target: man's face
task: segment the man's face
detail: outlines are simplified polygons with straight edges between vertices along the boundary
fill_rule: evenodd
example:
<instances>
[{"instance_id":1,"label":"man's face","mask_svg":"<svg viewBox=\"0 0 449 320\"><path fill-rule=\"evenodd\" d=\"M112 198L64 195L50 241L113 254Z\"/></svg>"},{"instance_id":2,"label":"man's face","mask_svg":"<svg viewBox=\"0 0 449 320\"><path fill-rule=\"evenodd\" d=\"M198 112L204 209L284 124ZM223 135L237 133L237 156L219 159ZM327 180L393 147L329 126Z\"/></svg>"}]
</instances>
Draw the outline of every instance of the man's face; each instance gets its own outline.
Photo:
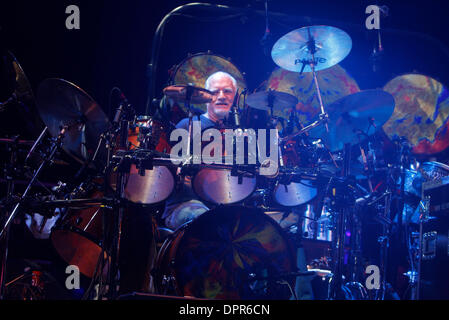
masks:
<instances>
[{"instance_id":1,"label":"man's face","mask_svg":"<svg viewBox=\"0 0 449 320\"><path fill-rule=\"evenodd\" d=\"M211 79L209 85L209 90L213 93L213 97L211 102L207 104L207 110L209 114L212 118L223 119L227 116L233 103L234 97L236 93L236 89L233 84L232 80L227 76L218 76Z\"/></svg>"}]
</instances>

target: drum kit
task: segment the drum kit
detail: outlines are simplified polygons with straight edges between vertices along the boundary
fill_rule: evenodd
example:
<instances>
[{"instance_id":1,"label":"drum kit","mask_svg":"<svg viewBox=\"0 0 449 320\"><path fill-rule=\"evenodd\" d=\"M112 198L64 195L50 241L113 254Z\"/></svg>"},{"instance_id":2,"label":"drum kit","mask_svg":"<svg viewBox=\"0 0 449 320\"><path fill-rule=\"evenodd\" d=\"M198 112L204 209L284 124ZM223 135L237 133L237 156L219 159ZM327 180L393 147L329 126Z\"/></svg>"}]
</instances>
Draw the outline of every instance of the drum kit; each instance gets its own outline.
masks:
<instances>
[{"instance_id":1,"label":"drum kit","mask_svg":"<svg viewBox=\"0 0 449 320\"><path fill-rule=\"evenodd\" d=\"M0 231L1 240L7 239L12 221L28 210L41 213L47 220L59 215L49 237L61 258L68 264L77 266L82 274L108 290L98 290L100 298L117 299L120 281L119 263L122 219L138 205L159 216L161 206L178 193L180 184L189 181L195 198L204 203L210 210L172 230L160 225L159 245L151 274L154 280L154 293L212 299L283 299L298 298L294 285L299 278L321 277L327 289L322 299L368 298L363 286L365 279L361 238L363 227L360 222L368 214L383 226L379 246L381 270L386 271L386 257L394 221L410 224L414 220L392 208L392 201L399 198L404 205L404 212L417 210L423 182L449 175L449 166L438 162L416 162L416 157L441 152L448 146L447 129L449 114L447 89L436 80L422 75L403 75L392 80L383 89L360 90L356 83L339 64L351 52L352 40L346 32L331 26L310 26L291 31L276 42L271 52L273 60L278 66L260 91L248 94L244 76L229 60L210 52L191 55L171 70L170 84L164 90L160 106L155 114L138 116L121 92L115 118L111 122L93 98L73 83L60 79L47 79L41 83L34 98L23 71L14 58L16 89L12 100L1 104L2 111L19 105L16 110L31 123L36 140L20 140L16 137L0 139L0 144L10 146L10 162L4 166L13 171L22 166L17 157L17 149L24 149L40 161L30 176L28 186L18 196L13 189L17 173L7 172L8 191L2 206L5 212ZM237 114L242 118L228 127L235 131L258 127L279 129L279 170L272 176L259 175L260 162L254 165L173 163L171 153L170 133L181 119L189 117L190 129L194 116L206 112L205 103L210 102L212 93L203 87L208 76L217 71L225 71L236 79L239 92ZM61 149L82 166L72 180L58 186L58 197L44 198L32 194L32 187L37 183L43 168L57 161ZM299 247L306 251L307 265L304 269L297 264ZM2 297L5 296L6 243L2 268ZM375 298L385 298L387 284L384 278Z\"/></svg>"}]
</instances>

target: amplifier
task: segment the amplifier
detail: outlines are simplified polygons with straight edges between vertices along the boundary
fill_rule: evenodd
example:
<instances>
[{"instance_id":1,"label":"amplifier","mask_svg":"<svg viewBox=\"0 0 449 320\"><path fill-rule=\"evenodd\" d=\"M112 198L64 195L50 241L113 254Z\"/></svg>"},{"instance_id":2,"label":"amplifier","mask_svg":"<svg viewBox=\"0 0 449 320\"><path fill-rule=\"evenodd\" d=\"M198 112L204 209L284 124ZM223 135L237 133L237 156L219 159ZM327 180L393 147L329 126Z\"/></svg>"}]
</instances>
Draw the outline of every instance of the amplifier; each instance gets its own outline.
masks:
<instances>
[{"instance_id":1,"label":"amplifier","mask_svg":"<svg viewBox=\"0 0 449 320\"><path fill-rule=\"evenodd\" d=\"M445 177L439 180L428 182L423 184L423 199L429 198L427 217L423 220L421 233L422 245L421 259L420 282L420 298L436 300L439 299L449 299L449 202L449 177Z\"/></svg>"}]
</instances>

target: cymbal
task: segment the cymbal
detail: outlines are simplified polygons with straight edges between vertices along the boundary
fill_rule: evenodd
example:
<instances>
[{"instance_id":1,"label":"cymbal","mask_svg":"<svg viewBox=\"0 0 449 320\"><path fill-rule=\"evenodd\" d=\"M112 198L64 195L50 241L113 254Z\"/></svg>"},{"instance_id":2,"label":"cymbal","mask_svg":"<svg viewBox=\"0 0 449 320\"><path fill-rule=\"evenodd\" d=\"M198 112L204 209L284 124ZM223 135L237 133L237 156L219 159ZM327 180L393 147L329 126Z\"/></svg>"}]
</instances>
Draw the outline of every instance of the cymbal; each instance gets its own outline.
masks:
<instances>
[{"instance_id":1,"label":"cymbal","mask_svg":"<svg viewBox=\"0 0 449 320\"><path fill-rule=\"evenodd\" d=\"M337 64L345 58L351 50L352 46L352 41L349 35L345 32L337 28L329 26L309 26L291 31L279 39L274 45L271 52L272 58L275 63L282 68L290 71L299 72L312 72L311 63L313 50L315 50L314 56L315 60L315 71L326 69Z\"/></svg>"},{"instance_id":2,"label":"cymbal","mask_svg":"<svg viewBox=\"0 0 449 320\"><path fill-rule=\"evenodd\" d=\"M394 112L391 118L383 125L383 129L390 139L396 137L405 137L412 148L412 153L427 155L435 154L443 151L449 147L449 88L433 78L419 74L406 74L397 77L391 80L384 86L384 90L392 94L396 104Z\"/></svg>"},{"instance_id":3,"label":"cymbal","mask_svg":"<svg viewBox=\"0 0 449 320\"><path fill-rule=\"evenodd\" d=\"M106 131L109 126L109 122L106 116L100 107L89 95L76 85L66 80L53 78L44 80L40 85L37 92L37 106L42 119L47 126L52 136L55 137L59 135L62 126L68 126L63 141L63 149L78 161L83 162L89 158L95 151L101 134Z\"/></svg>"},{"instance_id":4,"label":"cymbal","mask_svg":"<svg viewBox=\"0 0 449 320\"><path fill-rule=\"evenodd\" d=\"M375 89L358 92L340 99L326 107L329 117L328 127L330 132L326 133L324 126L320 126L312 129L310 135L315 138L322 138L331 151L343 150L345 143L355 144L359 143L359 133L365 135L374 133L376 128L380 128L393 114L395 103L393 96L389 93L382 90Z\"/></svg>"},{"instance_id":5,"label":"cymbal","mask_svg":"<svg viewBox=\"0 0 449 320\"><path fill-rule=\"evenodd\" d=\"M259 110L270 111L272 106L274 111L275 110L294 107L298 103L298 99L294 96L290 94L282 92L278 92L273 90L269 90L267 91L262 91L254 93L250 95L246 98L246 103L251 107Z\"/></svg>"},{"instance_id":6,"label":"cymbal","mask_svg":"<svg viewBox=\"0 0 449 320\"><path fill-rule=\"evenodd\" d=\"M268 88L280 92L288 93L298 98L299 102L296 106L298 113L299 120L305 125L311 122L321 112L318 98L314 84L313 74L309 73L305 73L301 74L285 70L281 68L276 68L271 74L267 84ZM318 72L316 76L319 84L324 107L346 96L361 91L357 83L346 70L339 65L336 65L325 70ZM275 115L288 120L290 114L290 110L286 109L275 111Z\"/></svg>"},{"instance_id":7,"label":"cymbal","mask_svg":"<svg viewBox=\"0 0 449 320\"><path fill-rule=\"evenodd\" d=\"M11 102L1 101L4 105L0 109L1 114L0 129L1 134L7 135L11 137L19 134L21 138L30 139L38 138L37 137L44 127L44 124L42 123L35 105L36 103L32 88L20 64L14 55L8 51L4 56L0 56L0 88L3 94L9 94L1 97Z\"/></svg>"},{"instance_id":8,"label":"cymbal","mask_svg":"<svg viewBox=\"0 0 449 320\"><path fill-rule=\"evenodd\" d=\"M207 103L212 101L212 92L203 88L190 85L172 85L163 89L164 95L175 100L179 102L187 102L187 98L188 87L192 91L189 103L194 104L200 104Z\"/></svg>"}]
</instances>

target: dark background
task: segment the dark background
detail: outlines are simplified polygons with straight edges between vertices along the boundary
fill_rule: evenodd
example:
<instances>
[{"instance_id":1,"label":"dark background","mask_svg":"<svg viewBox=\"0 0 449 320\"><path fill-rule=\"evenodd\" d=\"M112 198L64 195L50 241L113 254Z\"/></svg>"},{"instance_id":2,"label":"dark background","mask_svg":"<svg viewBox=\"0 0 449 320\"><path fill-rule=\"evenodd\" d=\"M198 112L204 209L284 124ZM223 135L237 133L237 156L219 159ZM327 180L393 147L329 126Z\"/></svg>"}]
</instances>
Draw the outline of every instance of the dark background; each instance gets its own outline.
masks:
<instances>
[{"instance_id":1,"label":"dark background","mask_svg":"<svg viewBox=\"0 0 449 320\"><path fill-rule=\"evenodd\" d=\"M1 45L12 52L21 64L34 89L46 78L59 77L73 82L90 94L109 115L108 95L113 86L119 86L140 114L144 114L147 97L147 66L150 62L153 36L160 21L168 12L188 1L141 1L137 0L53 1L46 0L36 1L2 1L0 8ZM270 22L273 42L289 31L308 25L323 24L342 28L351 36L353 43L352 51L341 64L357 81L361 89L382 87L396 75L413 72L429 75L449 85L449 39L447 32L449 25L447 1L428 0L390 1L361 0L341 1L324 0L302 1L269 0ZM260 42L265 30L264 1L209 1L240 8L241 15L234 18L225 19L236 12L228 10L199 10L191 9L183 12L191 17L175 16L167 23L162 41L156 81L156 97L160 97L162 89L168 79L168 69L182 61L189 54L210 51L231 59L241 72L245 72L248 88L252 90L269 77L275 66L270 56L265 56ZM376 32L365 29L365 7L375 3L389 6L389 16L381 20L382 38L385 51L380 71L374 74L369 58L375 43ZM66 30L65 25L66 15L65 8L72 3L78 5L81 13L81 30Z\"/></svg>"}]
</instances>

